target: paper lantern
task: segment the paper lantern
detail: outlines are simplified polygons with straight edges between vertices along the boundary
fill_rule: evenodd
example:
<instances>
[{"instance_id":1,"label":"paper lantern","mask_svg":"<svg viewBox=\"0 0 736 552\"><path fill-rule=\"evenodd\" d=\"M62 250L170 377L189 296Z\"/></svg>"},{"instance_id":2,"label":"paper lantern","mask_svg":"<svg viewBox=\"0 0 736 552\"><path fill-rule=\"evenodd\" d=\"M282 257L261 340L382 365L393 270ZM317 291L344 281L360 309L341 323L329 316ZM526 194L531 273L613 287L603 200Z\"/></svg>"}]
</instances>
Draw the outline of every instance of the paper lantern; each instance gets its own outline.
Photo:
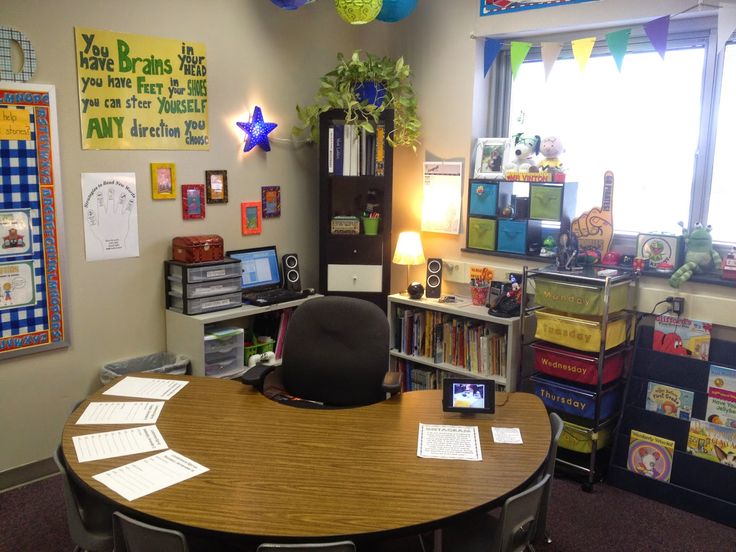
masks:
<instances>
[{"instance_id":1,"label":"paper lantern","mask_svg":"<svg viewBox=\"0 0 736 552\"><path fill-rule=\"evenodd\" d=\"M335 0L336 9L340 17L345 21L351 24L365 24L375 19L381 10L382 4L382 0Z\"/></svg>"},{"instance_id":2,"label":"paper lantern","mask_svg":"<svg viewBox=\"0 0 736 552\"><path fill-rule=\"evenodd\" d=\"M307 0L271 0L274 4L283 9L288 10L295 10L307 3Z\"/></svg>"},{"instance_id":3,"label":"paper lantern","mask_svg":"<svg viewBox=\"0 0 736 552\"><path fill-rule=\"evenodd\" d=\"M383 5L376 19L386 22L397 22L411 14L411 13L415 8L418 0L383 0Z\"/></svg>"}]
</instances>

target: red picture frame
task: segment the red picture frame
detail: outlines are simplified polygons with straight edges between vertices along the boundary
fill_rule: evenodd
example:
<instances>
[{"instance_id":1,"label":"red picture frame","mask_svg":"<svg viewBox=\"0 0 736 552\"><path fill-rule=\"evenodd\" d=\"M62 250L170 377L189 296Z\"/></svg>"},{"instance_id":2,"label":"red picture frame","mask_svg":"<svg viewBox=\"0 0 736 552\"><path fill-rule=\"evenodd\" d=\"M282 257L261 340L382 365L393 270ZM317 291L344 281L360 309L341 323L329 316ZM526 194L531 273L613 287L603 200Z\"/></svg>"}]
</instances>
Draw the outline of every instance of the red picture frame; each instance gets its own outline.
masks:
<instances>
[{"instance_id":1,"label":"red picture frame","mask_svg":"<svg viewBox=\"0 0 736 552\"><path fill-rule=\"evenodd\" d=\"M241 202L241 226L243 235L260 234L262 227L262 209L261 202Z\"/></svg>"},{"instance_id":2,"label":"red picture frame","mask_svg":"<svg viewBox=\"0 0 736 552\"><path fill-rule=\"evenodd\" d=\"M184 220L193 219L205 219L205 186L202 184L185 184L181 186L182 200L182 215Z\"/></svg>"}]
</instances>

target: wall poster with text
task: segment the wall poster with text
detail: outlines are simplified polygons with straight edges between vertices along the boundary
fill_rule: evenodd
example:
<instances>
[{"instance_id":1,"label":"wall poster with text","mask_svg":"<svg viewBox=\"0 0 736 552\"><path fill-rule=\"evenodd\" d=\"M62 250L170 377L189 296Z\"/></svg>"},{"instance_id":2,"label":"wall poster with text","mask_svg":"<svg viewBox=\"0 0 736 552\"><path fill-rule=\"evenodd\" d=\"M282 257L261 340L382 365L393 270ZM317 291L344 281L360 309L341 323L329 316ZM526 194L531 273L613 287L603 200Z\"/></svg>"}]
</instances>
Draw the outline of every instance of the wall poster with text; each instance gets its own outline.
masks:
<instances>
[{"instance_id":1,"label":"wall poster with text","mask_svg":"<svg viewBox=\"0 0 736 552\"><path fill-rule=\"evenodd\" d=\"M63 280L61 235L63 236L59 154L56 115L55 88L49 85L0 82L0 359L43 350L68 346L62 286Z\"/></svg>"},{"instance_id":2,"label":"wall poster with text","mask_svg":"<svg viewBox=\"0 0 736 552\"><path fill-rule=\"evenodd\" d=\"M83 149L127 150L131 149L182 150L209 150L208 123L207 75L205 48L202 43L76 27L75 32L75 53L77 70L82 141Z\"/></svg>"}]
</instances>

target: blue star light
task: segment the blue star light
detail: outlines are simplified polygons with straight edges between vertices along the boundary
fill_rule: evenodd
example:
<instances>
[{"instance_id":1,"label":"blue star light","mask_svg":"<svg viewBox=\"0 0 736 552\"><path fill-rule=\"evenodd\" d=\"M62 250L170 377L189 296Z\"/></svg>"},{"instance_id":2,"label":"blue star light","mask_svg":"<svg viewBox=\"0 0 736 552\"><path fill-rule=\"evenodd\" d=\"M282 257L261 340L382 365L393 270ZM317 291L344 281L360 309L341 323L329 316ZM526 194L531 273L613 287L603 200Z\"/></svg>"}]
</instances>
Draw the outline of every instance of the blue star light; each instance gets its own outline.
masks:
<instances>
[{"instance_id":1,"label":"blue star light","mask_svg":"<svg viewBox=\"0 0 736 552\"><path fill-rule=\"evenodd\" d=\"M270 151L270 144L267 135L277 127L277 123L264 122L261 109L258 105L254 109L250 122L236 122L237 126L243 130L246 134L246 140L243 152L248 152L256 146L260 146L265 151Z\"/></svg>"}]
</instances>

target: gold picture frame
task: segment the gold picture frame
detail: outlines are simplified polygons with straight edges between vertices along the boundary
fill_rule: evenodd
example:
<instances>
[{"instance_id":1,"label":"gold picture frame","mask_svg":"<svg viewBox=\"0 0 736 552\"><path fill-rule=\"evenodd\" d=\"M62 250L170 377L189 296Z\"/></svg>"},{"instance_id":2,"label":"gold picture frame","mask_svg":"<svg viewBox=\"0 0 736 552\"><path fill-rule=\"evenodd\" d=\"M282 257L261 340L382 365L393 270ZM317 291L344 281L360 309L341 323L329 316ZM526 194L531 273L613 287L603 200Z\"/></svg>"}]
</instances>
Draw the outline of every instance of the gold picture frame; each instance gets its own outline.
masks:
<instances>
[{"instance_id":1,"label":"gold picture frame","mask_svg":"<svg viewBox=\"0 0 736 552\"><path fill-rule=\"evenodd\" d=\"M176 199L176 169L174 163L150 163L151 173L152 196L154 200Z\"/></svg>"}]
</instances>

